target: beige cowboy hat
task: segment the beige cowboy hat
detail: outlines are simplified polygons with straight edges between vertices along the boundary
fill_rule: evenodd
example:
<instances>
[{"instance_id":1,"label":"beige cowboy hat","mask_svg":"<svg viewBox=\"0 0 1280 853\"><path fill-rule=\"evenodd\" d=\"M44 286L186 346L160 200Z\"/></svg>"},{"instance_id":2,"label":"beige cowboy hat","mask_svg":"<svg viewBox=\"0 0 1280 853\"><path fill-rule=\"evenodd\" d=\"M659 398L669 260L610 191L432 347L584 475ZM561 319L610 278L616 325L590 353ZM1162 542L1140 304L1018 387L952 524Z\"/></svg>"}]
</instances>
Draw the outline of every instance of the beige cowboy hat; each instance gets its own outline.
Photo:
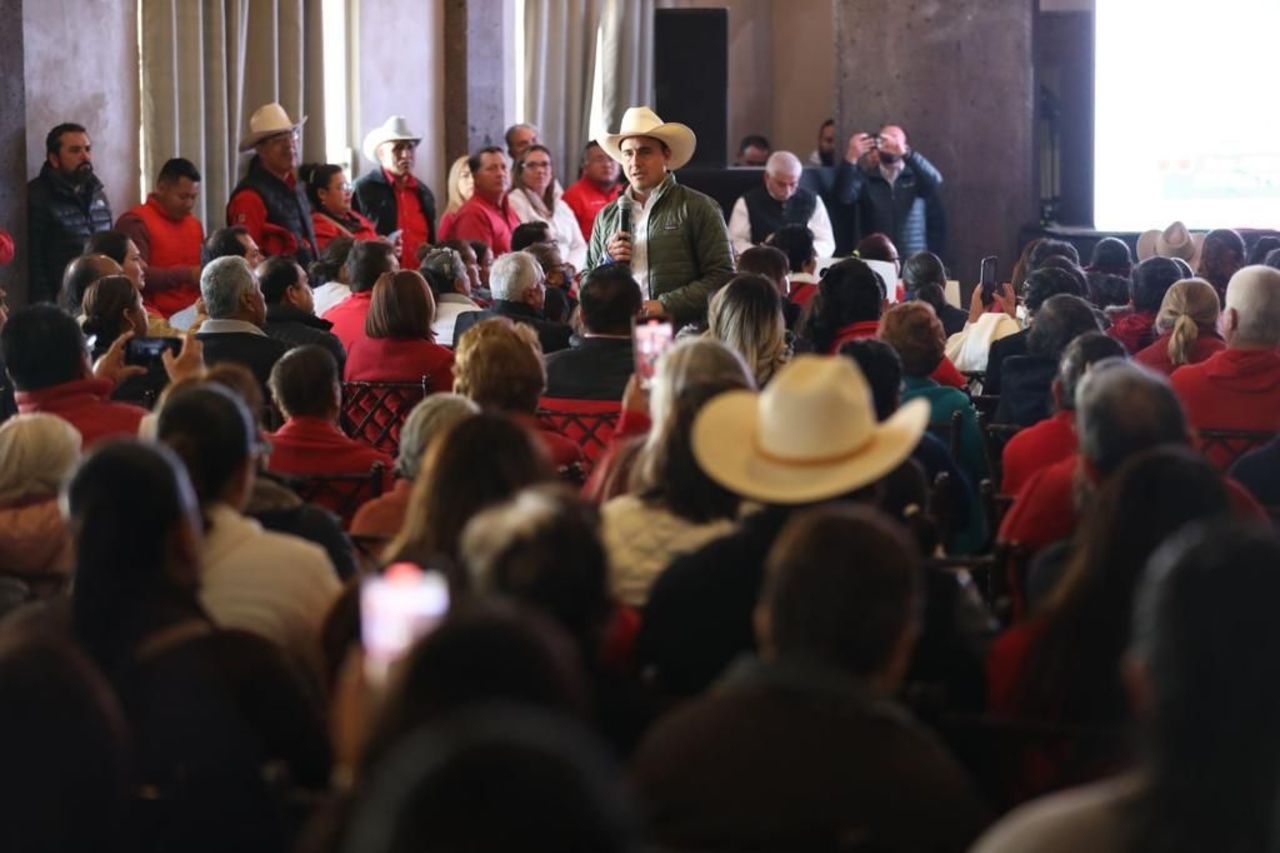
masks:
<instances>
[{"instance_id":1,"label":"beige cowboy hat","mask_svg":"<svg viewBox=\"0 0 1280 853\"><path fill-rule=\"evenodd\" d=\"M1162 231L1154 229L1143 232L1137 240L1137 256L1140 261L1153 257L1179 258L1185 261L1195 270L1197 266L1205 234L1192 234L1181 221L1176 221Z\"/></svg>"},{"instance_id":2,"label":"beige cowboy hat","mask_svg":"<svg viewBox=\"0 0 1280 853\"><path fill-rule=\"evenodd\" d=\"M283 107L275 102L260 106L251 116L249 122L249 132L240 140L239 151L243 153L252 149L264 139L281 133L298 130L308 120L305 115L296 123L291 120Z\"/></svg>"},{"instance_id":3,"label":"beige cowboy hat","mask_svg":"<svg viewBox=\"0 0 1280 853\"><path fill-rule=\"evenodd\" d=\"M763 392L730 391L708 402L695 420L692 437L693 454L705 473L727 488L750 499L775 504L799 504L841 496L882 478L911 454L928 425L931 405L923 399L909 401L883 423L877 423L871 391L860 369L849 358L838 356L801 355L782 368Z\"/></svg>"},{"instance_id":4,"label":"beige cowboy hat","mask_svg":"<svg viewBox=\"0 0 1280 853\"><path fill-rule=\"evenodd\" d=\"M654 137L670 148L671 156L669 168L674 171L688 163L696 148L696 135L687 125L673 122L664 122L647 106L627 108L622 119L619 133L607 134L597 139L597 143L615 160L622 164L623 158L620 146L626 138L638 136Z\"/></svg>"},{"instance_id":5,"label":"beige cowboy hat","mask_svg":"<svg viewBox=\"0 0 1280 853\"><path fill-rule=\"evenodd\" d=\"M362 151L367 158L374 162L378 162L377 151L381 145L388 142L407 141L413 142L415 146L421 142L421 135L413 133L409 128L406 120L403 116L392 115L381 125L369 132L363 140Z\"/></svg>"}]
</instances>

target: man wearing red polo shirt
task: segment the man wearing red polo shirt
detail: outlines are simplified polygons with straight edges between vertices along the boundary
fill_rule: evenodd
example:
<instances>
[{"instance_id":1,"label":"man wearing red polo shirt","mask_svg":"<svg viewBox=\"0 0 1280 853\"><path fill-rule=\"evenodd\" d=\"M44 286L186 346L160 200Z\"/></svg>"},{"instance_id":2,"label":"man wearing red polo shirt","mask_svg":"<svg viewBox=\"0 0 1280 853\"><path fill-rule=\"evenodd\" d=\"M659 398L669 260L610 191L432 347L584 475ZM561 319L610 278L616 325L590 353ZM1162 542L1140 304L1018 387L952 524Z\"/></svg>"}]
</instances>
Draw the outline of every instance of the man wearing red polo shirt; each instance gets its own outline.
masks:
<instances>
[{"instance_id":1,"label":"man wearing red polo shirt","mask_svg":"<svg viewBox=\"0 0 1280 853\"><path fill-rule=\"evenodd\" d=\"M378 234L389 237L399 231L401 240L399 262L402 269L416 269L418 265L417 252L420 246L435 242L435 200L430 188L412 174L421 137L410 130L404 117L394 115L367 135L362 146L366 157L377 163L379 167L361 176L354 184L353 208L373 222Z\"/></svg>"},{"instance_id":2,"label":"man wearing red polo shirt","mask_svg":"<svg viewBox=\"0 0 1280 853\"><path fill-rule=\"evenodd\" d=\"M592 139L585 148L579 180L565 190L562 199L573 211L585 236L591 235L596 215L601 209L618 197L622 186L618 183L619 165Z\"/></svg>"},{"instance_id":3,"label":"man wearing red polo shirt","mask_svg":"<svg viewBox=\"0 0 1280 853\"><path fill-rule=\"evenodd\" d=\"M468 162L474 181L474 195L459 210L453 226L453 238L487 242L496 257L510 252L512 231L521 223L507 202L507 193L510 188L509 163L501 147L489 146L472 155Z\"/></svg>"},{"instance_id":4,"label":"man wearing red polo shirt","mask_svg":"<svg viewBox=\"0 0 1280 853\"><path fill-rule=\"evenodd\" d=\"M145 305L166 318L194 303L200 296L201 247L205 236L202 225L192 212L199 194L201 175L191 161L174 157L166 162L159 173L154 190L144 203L133 207L119 218L115 226L132 239L147 264L146 288L142 294Z\"/></svg>"}]
</instances>

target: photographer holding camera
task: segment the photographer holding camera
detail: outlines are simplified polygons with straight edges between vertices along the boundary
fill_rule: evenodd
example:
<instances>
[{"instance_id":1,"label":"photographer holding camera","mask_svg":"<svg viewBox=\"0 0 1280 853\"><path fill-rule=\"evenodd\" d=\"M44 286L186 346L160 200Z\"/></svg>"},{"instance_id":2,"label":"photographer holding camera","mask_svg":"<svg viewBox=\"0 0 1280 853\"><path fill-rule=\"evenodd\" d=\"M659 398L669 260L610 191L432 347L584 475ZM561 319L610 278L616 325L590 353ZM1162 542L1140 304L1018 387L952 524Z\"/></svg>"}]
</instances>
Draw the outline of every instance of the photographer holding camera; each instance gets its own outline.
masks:
<instances>
[{"instance_id":1,"label":"photographer holding camera","mask_svg":"<svg viewBox=\"0 0 1280 853\"><path fill-rule=\"evenodd\" d=\"M858 214L858 240L876 232L888 235L904 257L926 250L941 254L945 240L938 189L942 182L942 175L923 155L909 147L906 132L897 125L884 125L875 136L859 131L849 139L845 160L837 168L834 195L838 202L856 206Z\"/></svg>"}]
</instances>

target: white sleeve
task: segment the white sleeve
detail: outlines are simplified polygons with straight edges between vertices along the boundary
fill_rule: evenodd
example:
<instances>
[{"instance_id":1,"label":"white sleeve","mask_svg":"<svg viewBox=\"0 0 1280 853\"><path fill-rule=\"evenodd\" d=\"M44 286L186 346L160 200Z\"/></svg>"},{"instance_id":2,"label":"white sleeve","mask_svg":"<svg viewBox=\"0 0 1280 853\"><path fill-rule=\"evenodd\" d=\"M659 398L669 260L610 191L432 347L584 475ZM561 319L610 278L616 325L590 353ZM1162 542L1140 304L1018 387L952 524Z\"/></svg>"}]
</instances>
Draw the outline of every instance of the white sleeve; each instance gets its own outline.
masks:
<instances>
[{"instance_id":1,"label":"white sleeve","mask_svg":"<svg viewBox=\"0 0 1280 853\"><path fill-rule=\"evenodd\" d=\"M736 255L740 255L754 245L751 240L751 229L748 212L744 198L739 197L734 204L731 214L728 227L729 233Z\"/></svg>"},{"instance_id":2,"label":"white sleeve","mask_svg":"<svg viewBox=\"0 0 1280 853\"><path fill-rule=\"evenodd\" d=\"M587 245L576 217L571 209L562 201L557 200L555 214L555 226L567 243L567 249L562 250L563 260L573 265L576 270L580 271L584 268L587 254Z\"/></svg>"},{"instance_id":3,"label":"white sleeve","mask_svg":"<svg viewBox=\"0 0 1280 853\"><path fill-rule=\"evenodd\" d=\"M815 209L808 225L814 236L814 247L816 254L819 259L829 258L834 254L835 248L833 229L824 203L821 197L817 195Z\"/></svg>"}]
</instances>

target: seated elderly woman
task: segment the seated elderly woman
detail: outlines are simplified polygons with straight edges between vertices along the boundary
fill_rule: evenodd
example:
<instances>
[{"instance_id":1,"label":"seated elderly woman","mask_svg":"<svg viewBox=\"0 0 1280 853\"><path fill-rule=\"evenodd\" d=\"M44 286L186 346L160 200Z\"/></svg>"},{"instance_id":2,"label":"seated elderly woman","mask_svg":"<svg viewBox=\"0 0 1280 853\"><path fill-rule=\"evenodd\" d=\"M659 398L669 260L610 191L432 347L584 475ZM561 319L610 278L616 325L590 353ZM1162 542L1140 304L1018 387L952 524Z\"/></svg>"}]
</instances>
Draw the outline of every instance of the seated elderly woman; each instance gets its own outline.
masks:
<instances>
[{"instance_id":1,"label":"seated elderly woman","mask_svg":"<svg viewBox=\"0 0 1280 853\"><path fill-rule=\"evenodd\" d=\"M1220 302L1217 292L1209 282L1202 278L1179 280L1166 292L1155 322L1155 329L1159 336L1154 342L1134 355L1135 361L1159 372L1170 374L1180 366L1199 363L1227 346L1217 327L1220 311Z\"/></svg>"},{"instance_id":2,"label":"seated elderly woman","mask_svg":"<svg viewBox=\"0 0 1280 853\"><path fill-rule=\"evenodd\" d=\"M17 415L0 425L0 573L18 577L38 594L57 590L70 576L74 564L70 536L58 505L59 492L80 459L81 439L79 431L64 419L48 414Z\"/></svg>"},{"instance_id":3,"label":"seated elderly woman","mask_svg":"<svg viewBox=\"0 0 1280 853\"><path fill-rule=\"evenodd\" d=\"M430 393L452 389L454 353L436 342L432 325L435 312L435 304L431 291L422 275L410 269L393 273L385 273L375 283L370 308L365 320L365 336L354 341L349 351L345 378L349 381L416 382L426 377Z\"/></svg>"},{"instance_id":4,"label":"seated elderly woman","mask_svg":"<svg viewBox=\"0 0 1280 853\"><path fill-rule=\"evenodd\" d=\"M568 438L540 427L535 417L539 400L546 388L546 373L536 333L529 326L500 317L491 317L471 327L459 340L454 368L454 391L469 398L483 409L506 414L530 431L545 450L557 468L584 463L582 449Z\"/></svg>"}]
</instances>

